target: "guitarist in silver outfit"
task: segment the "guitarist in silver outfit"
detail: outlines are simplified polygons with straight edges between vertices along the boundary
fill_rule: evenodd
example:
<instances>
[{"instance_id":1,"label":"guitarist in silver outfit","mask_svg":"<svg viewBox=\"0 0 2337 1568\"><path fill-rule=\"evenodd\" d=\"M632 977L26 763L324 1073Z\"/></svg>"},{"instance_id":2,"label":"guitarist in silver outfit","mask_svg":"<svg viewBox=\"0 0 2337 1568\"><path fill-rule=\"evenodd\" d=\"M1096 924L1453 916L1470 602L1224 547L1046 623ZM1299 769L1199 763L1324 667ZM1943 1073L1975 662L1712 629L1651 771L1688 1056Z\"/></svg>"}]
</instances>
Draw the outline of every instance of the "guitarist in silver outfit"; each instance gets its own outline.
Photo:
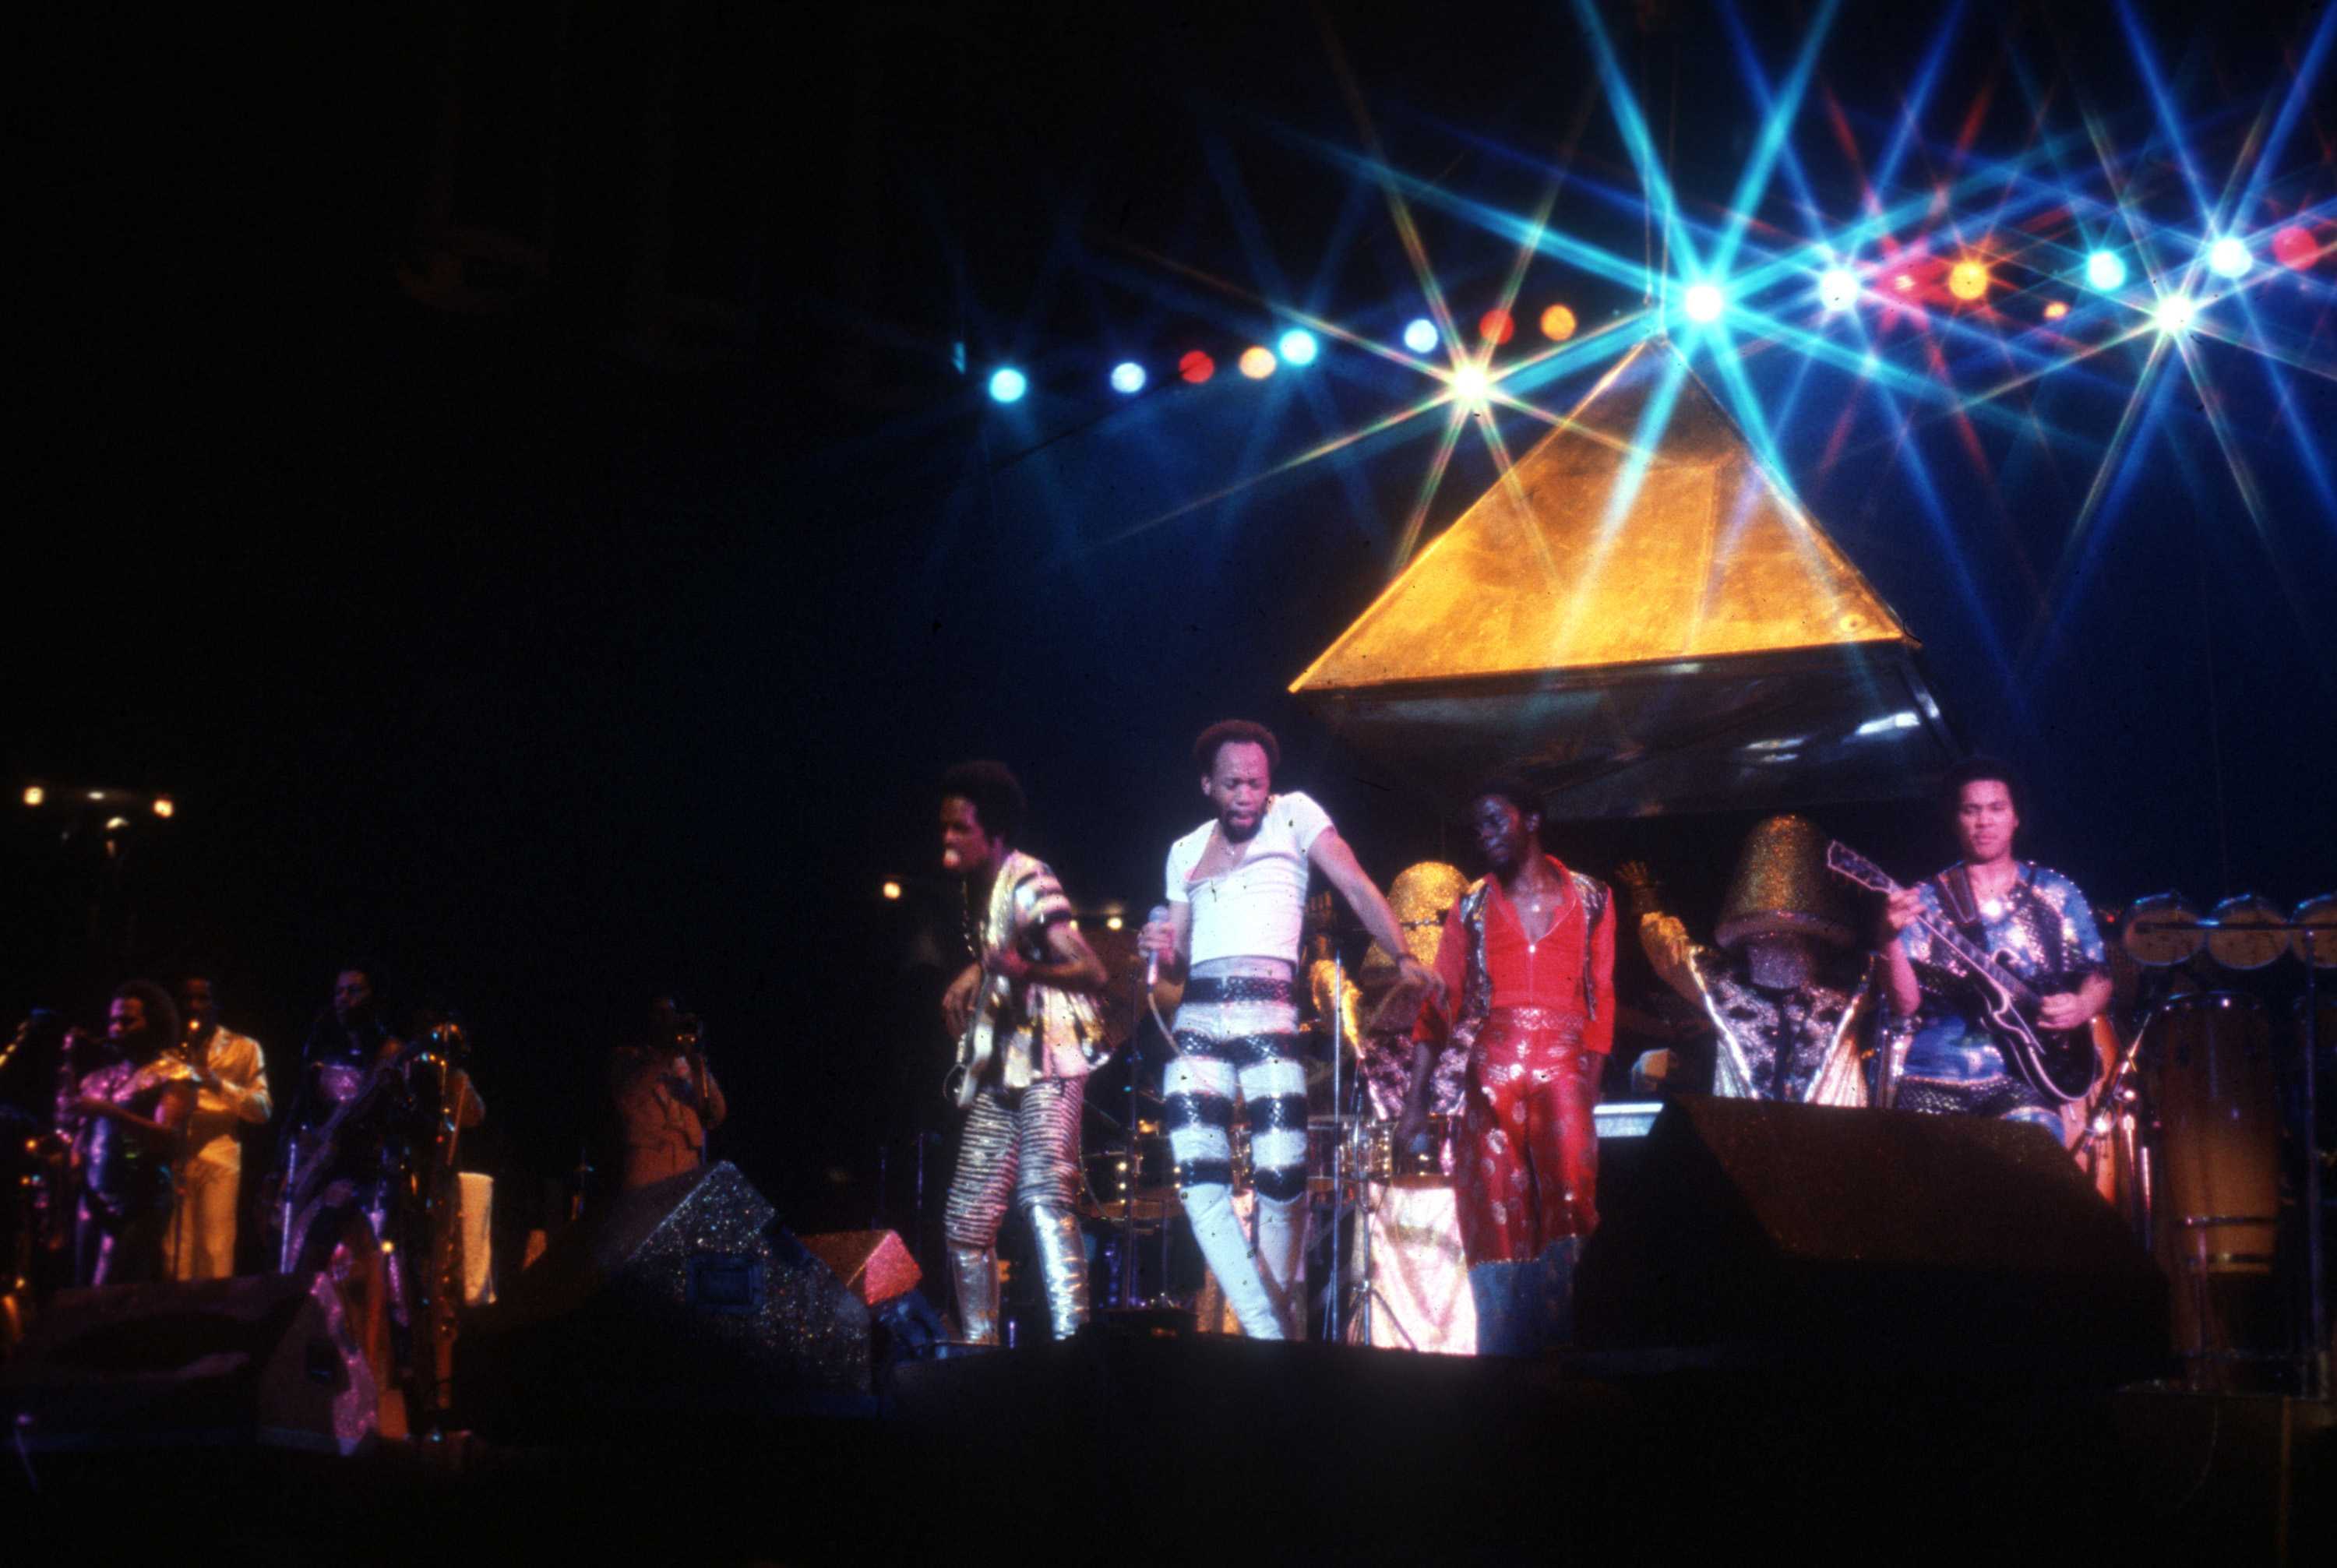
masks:
<instances>
[{"instance_id":1,"label":"guitarist in silver outfit","mask_svg":"<svg viewBox=\"0 0 2337 1568\"><path fill-rule=\"evenodd\" d=\"M960 1041L968 1114L944 1218L963 1338L995 1345L999 1338L999 1285L995 1241L1011 1200L1027 1215L1043 1281L1053 1338L1068 1338L1088 1319L1087 1263L1075 1206L1082 1178L1080 1131L1086 1076L1108 1055L1092 995L1106 984L1107 971L1073 922L1073 908L1049 867L1011 847L1024 817L1024 795L1012 772L998 762L976 761L953 766L942 779L942 867L963 884L966 940L973 959L948 987L943 1004L945 1024Z\"/></svg>"},{"instance_id":2,"label":"guitarist in silver outfit","mask_svg":"<svg viewBox=\"0 0 2337 1568\"><path fill-rule=\"evenodd\" d=\"M2012 854L2019 821L2014 784L2003 764L1975 757L1951 770L1946 787L1962 859L1936 877L1889 896L1884 916L1886 974L1895 1012L1913 1024L1893 1102L1901 1109L1988 1116L2035 1124L2060 1139L2061 1122L2053 1101L2012 1068L1984 1020L1979 997L1918 917L1921 915L1960 932L2042 996L2036 1022L2056 1031L2078 1029L2104 1010L2112 996L2106 952L2087 898L2069 878Z\"/></svg>"}]
</instances>

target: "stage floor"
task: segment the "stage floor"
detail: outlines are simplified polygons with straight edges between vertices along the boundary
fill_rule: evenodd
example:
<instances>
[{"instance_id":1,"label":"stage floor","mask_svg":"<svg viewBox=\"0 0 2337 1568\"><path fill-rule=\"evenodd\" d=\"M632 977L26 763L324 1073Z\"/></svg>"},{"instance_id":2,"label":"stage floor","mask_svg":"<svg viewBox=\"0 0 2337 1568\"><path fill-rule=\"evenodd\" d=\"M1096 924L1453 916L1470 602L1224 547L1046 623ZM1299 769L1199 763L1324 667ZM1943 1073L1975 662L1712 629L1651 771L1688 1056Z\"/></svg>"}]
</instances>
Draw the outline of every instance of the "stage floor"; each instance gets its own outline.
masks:
<instances>
[{"instance_id":1,"label":"stage floor","mask_svg":"<svg viewBox=\"0 0 2337 1568\"><path fill-rule=\"evenodd\" d=\"M721 1563L896 1561L934 1552L1059 1562L1519 1563L1579 1556L1666 1562L1752 1551L1887 1563L1980 1551L2018 1562L2116 1550L2123 1562L2326 1563L2337 1544L2337 1423L2329 1406L2276 1398L1989 1385L1988 1380L1772 1369L1600 1370L1318 1346L1095 1334L1076 1343L902 1367L875 1401L742 1425L607 1423L553 1446L511 1447L477 1439L382 1446L351 1459L259 1449L36 1453L31 1475L12 1455L5 1489L12 1540L90 1561L159 1548L235 1564L546 1561L556 1551L602 1562ZM73 1537L106 1532L95 1553Z\"/></svg>"}]
</instances>

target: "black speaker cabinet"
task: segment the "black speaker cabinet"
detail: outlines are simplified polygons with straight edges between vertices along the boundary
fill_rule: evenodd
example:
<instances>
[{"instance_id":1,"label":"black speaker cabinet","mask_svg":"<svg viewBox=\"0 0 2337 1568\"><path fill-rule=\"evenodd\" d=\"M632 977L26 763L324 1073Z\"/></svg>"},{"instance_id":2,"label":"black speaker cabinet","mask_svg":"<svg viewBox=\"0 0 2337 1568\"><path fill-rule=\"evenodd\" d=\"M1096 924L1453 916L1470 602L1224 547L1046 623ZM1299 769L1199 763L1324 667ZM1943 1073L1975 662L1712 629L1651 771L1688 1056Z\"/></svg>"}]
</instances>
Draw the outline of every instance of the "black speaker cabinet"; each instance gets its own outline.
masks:
<instances>
[{"instance_id":1,"label":"black speaker cabinet","mask_svg":"<svg viewBox=\"0 0 2337 1568\"><path fill-rule=\"evenodd\" d=\"M1601 1197L1601 1227L1584 1247L1576 1279L1577 1337L1587 1349L1723 1350L1732 1356L1817 1357L2015 1377L2113 1383L2163 1374L2169 1359L2166 1278L2051 1137L2034 1128L1972 1118L1791 1105L1700 1096L1673 1102L1647 1137L1636 1181Z\"/></svg>"},{"instance_id":2,"label":"black speaker cabinet","mask_svg":"<svg viewBox=\"0 0 2337 1568\"><path fill-rule=\"evenodd\" d=\"M337 1289L323 1276L259 1276L196 1283L141 1284L62 1291L0 1373L0 1402L20 1439L34 1449L250 1443L350 1453L375 1430L378 1409L373 1378L349 1331Z\"/></svg>"},{"instance_id":3,"label":"black speaker cabinet","mask_svg":"<svg viewBox=\"0 0 2337 1568\"><path fill-rule=\"evenodd\" d=\"M825 1396L866 1395L870 1387L869 1309L786 1230L772 1223L775 1210L733 1166L725 1162L622 1195L603 1214L574 1224L510 1284L501 1303L473 1315L456 1348L456 1418L492 1436L573 1436L621 1424L754 1419L801 1408Z\"/></svg>"}]
</instances>

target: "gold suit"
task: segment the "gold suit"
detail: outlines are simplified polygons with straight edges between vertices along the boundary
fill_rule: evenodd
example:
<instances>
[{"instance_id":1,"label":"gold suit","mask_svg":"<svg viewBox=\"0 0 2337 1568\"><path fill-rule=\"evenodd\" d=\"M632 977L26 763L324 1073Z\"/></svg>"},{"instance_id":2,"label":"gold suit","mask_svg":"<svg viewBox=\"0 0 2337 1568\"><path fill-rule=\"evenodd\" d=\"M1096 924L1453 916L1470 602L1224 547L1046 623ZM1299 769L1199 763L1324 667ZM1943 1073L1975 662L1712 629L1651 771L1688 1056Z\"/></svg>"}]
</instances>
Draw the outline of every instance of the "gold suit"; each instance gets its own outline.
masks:
<instances>
[{"instance_id":1,"label":"gold suit","mask_svg":"<svg viewBox=\"0 0 2337 1568\"><path fill-rule=\"evenodd\" d=\"M219 1026L192 1048L192 1064L210 1073L219 1083L200 1089L189 1134L192 1153L181 1165L178 1197L163 1242L164 1267L170 1278L181 1280L217 1279L233 1275L241 1158L239 1127L267 1122L272 1108L261 1050L253 1039Z\"/></svg>"}]
</instances>

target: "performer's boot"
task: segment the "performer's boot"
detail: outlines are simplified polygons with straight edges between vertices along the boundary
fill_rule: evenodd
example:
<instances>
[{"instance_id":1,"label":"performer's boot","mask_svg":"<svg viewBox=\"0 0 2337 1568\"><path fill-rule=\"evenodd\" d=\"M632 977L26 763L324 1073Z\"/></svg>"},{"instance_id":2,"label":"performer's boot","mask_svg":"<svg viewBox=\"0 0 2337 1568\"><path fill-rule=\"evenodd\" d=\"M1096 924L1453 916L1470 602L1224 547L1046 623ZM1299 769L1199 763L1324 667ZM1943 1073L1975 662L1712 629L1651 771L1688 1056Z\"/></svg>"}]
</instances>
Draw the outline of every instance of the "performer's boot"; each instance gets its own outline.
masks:
<instances>
[{"instance_id":1,"label":"performer's boot","mask_svg":"<svg viewBox=\"0 0 2337 1568\"><path fill-rule=\"evenodd\" d=\"M1526 1296L1529 1280L1540 1270L1537 1261L1496 1261L1472 1265L1467 1272L1477 1321L1477 1351L1478 1355L1531 1356L1538 1350L1540 1335Z\"/></svg>"},{"instance_id":2,"label":"performer's boot","mask_svg":"<svg viewBox=\"0 0 2337 1568\"><path fill-rule=\"evenodd\" d=\"M965 1342L995 1346L999 1341L999 1282L996 1253L992 1247L976 1248L952 1242L947 1247L954 1283L962 1338Z\"/></svg>"},{"instance_id":3,"label":"performer's boot","mask_svg":"<svg viewBox=\"0 0 2337 1568\"><path fill-rule=\"evenodd\" d=\"M1075 1214L1053 1205L1039 1205L1028 1210L1041 1274L1046 1296L1052 1336L1059 1340L1069 1338L1089 1319L1088 1259Z\"/></svg>"},{"instance_id":4,"label":"performer's boot","mask_svg":"<svg viewBox=\"0 0 2337 1568\"><path fill-rule=\"evenodd\" d=\"M1228 1187L1221 1183L1195 1183L1183 1189L1183 1206L1198 1247L1247 1338L1276 1340L1285 1337L1281 1319L1250 1248L1248 1235L1233 1210Z\"/></svg>"},{"instance_id":5,"label":"performer's boot","mask_svg":"<svg viewBox=\"0 0 2337 1568\"><path fill-rule=\"evenodd\" d=\"M1283 1338L1302 1338L1305 1333L1306 1302L1304 1251L1308 1215L1304 1192L1297 1199L1281 1202L1260 1196L1257 1205L1258 1271L1283 1328Z\"/></svg>"},{"instance_id":6,"label":"performer's boot","mask_svg":"<svg viewBox=\"0 0 2337 1568\"><path fill-rule=\"evenodd\" d=\"M1573 1277L1583 1238L1575 1235L1553 1242L1541 1253L1531 1284L1538 1296L1535 1312L1538 1331L1545 1346L1569 1346L1573 1339Z\"/></svg>"}]
</instances>

